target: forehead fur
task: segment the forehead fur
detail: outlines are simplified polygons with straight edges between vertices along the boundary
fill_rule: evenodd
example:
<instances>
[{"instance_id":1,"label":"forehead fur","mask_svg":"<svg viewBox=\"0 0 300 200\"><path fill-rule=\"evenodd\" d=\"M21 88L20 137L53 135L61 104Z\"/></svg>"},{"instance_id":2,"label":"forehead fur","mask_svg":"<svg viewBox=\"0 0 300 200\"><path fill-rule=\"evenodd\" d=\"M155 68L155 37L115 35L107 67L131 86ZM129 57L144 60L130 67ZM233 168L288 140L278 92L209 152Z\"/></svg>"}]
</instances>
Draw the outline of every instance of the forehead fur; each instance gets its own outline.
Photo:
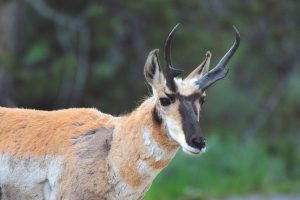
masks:
<instances>
[{"instance_id":1,"label":"forehead fur","mask_svg":"<svg viewBox=\"0 0 300 200\"><path fill-rule=\"evenodd\" d=\"M178 89L179 94L185 96L189 96L193 94L201 92L199 89L199 87L195 84L198 79L194 78L193 79L183 80L180 78L174 78L175 83ZM173 93L166 85L165 81L163 84L158 84L154 89L153 87L154 96L156 96L160 94L166 93L170 94Z\"/></svg>"},{"instance_id":2,"label":"forehead fur","mask_svg":"<svg viewBox=\"0 0 300 200\"><path fill-rule=\"evenodd\" d=\"M200 91L198 86L194 83L198 80L196 79L183 80L180 78L175 78L175 82L177 86L179 94L183 95L184 96L189 96L196 93Z\"/></svg>"}]
</instances>

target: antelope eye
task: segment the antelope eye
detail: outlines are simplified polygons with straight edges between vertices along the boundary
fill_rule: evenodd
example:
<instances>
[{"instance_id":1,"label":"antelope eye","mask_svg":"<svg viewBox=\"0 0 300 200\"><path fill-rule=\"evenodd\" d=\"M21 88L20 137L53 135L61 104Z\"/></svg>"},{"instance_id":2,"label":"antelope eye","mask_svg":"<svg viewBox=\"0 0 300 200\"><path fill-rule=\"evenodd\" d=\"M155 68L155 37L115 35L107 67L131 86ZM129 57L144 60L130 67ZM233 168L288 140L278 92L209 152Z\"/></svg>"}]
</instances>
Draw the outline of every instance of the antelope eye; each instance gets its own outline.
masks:
<instances>
[{"instance_id":1,"label":"antelope eye","mask_svg":"<svg viewBox=\"0 0 300 200\"><path fill-rule=\"evenodd\" d=\"M171 104L171 102L169 98L166 98L164 97L159 99L162 106L167 106Z\"/></svg>"},{"instance_id":2,"label":"antelope eye","mask_svg":"<svg viewBox=\"0 0 300 200\"><path fill-rule=\"evenodd\" d=\"M199 100L201 105L203 105L205 102L205 97L203 96L199 98L201 99Z\"/></svg>"}]
</instances>

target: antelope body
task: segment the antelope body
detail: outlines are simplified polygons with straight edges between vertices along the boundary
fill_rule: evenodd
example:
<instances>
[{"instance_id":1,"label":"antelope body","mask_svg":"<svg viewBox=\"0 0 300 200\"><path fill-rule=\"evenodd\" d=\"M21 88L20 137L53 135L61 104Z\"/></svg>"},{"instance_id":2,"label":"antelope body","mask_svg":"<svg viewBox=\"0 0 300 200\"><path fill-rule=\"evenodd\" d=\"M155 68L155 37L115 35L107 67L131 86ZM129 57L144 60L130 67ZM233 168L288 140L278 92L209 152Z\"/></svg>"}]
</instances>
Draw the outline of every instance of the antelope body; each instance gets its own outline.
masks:
<instances>
[{"instance_id":1,"label":"antelope body","mask_svg":"<svg viewBox=\"0 0 300 200\"><path fill-rule=\"evenodd\" d=\"M170 51L171 40L176 30L177 25L172 31L166 41L165 52L167 65L166 70L166 77L162 72L158 58L158 50L151 51L146 61L144 69L145 78L152 88L154 94L147 99L135 110L127 115L116 117L102 113L95 109L69 109L54 111L42 111L26 109L14 109L0 107L0 200L43 200L68 199L72 200L117 199L141 199L158 173L170 163L180 146L185 152L195 155L205 151L205 141L199 123L199 116L206 89L215 82L227 74L226 64L235 52L239 44L239 35L236 29L236 41L214 69L208 71L211 54L207 53L205 60L184 80L176 78L180 71L171 66Z\"/></svg>"}]
</instances>

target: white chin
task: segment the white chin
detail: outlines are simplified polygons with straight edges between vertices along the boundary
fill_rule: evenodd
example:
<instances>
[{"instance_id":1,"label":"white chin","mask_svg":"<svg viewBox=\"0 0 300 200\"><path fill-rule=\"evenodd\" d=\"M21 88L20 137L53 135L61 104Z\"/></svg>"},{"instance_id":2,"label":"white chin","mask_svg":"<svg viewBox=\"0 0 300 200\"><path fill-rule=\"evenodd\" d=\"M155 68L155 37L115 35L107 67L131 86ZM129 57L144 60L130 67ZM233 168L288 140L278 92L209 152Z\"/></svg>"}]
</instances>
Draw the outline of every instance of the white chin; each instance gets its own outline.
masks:
<instances>
[{"instance_id":1,"label":"white chin","mask_svg":"<svg viewBox=\"0 0 300 200\"><path fill-rule=\"evenodd\" d=\"M186 153L190 155L194 155L192 156L199 155L200 153L204 153L206 150L206 148L204 148L200 150L193 148L188 148L182 147L182 150Z\"/></svg>"}]
</instances>

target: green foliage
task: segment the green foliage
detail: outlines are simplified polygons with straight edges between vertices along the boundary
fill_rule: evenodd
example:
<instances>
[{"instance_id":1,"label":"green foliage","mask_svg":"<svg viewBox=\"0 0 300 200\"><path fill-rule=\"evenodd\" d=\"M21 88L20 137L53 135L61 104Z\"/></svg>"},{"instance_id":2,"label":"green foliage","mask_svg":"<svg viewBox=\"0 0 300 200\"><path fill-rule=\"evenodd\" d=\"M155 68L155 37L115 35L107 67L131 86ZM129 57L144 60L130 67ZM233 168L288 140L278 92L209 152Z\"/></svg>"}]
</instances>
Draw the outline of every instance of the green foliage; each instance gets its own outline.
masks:
<instances>
[{"instance_id":1,"label":"green foliage","mask_svg":"<svg viewBox=\"0 0 300 200\"><path fill-rule=\"evenodd\" d=\"M93 19L93 18L97 19L99 17L103 16L105 13L105 8L103 6L99 5L94 5L96 6L93 6L89 13L88 12L90 18Z\"/></svg>"},{"instance_id":2,"label":"green foliage","mask_svg":"<svg viewBox=\"0 0 300 200\"><path fill-rule=\"evenodd\" d=\"M49 55L50 54L48 44L43 42L39 42L34 44L33 45L29 50L24 56L24 62L23 60L24 65L30 66L31 65L37 64L46 59Z\"/></svg>"},{"instance_id":3,"label":"green foliage","mask_svg":"<svg viewBox=\"0 0 300 200\"><path fill-rule=\"evenodd\" d=\"M111 79L113 77L117 70L117 66L115 65L111 65L110 63L104 62L93 63L93 67L95 70L95 75L94 73L95 78L101 78L103 80Z\"/></svg>"},{"instance_id":4,"label":"green foliage","mask_svg":"<svg viewBox=\"0 0 300 200\"><path fill-rule=\"evenodd\" d=\"M266 148L265 144L258 140L245 143L240 141L232 134L228 134L221 136L215 133L207 139L208 144L208 148L207 152L199 157L192 157L185 154L180 150L176 157L172 162L159 176L154 182L151 188L145 196L144 200L157 199L161 199L165 200L172 199L205 199L213 197L221 197L235 195L241 195L249 193L269 193L280 192L284 193L293 192L297 192L300 183L299 178L290 181L288 176L289 172L284 161L284 158L270 154ZM298 154L300 153L298 148Z\"/></svg>"}]
</instances>

